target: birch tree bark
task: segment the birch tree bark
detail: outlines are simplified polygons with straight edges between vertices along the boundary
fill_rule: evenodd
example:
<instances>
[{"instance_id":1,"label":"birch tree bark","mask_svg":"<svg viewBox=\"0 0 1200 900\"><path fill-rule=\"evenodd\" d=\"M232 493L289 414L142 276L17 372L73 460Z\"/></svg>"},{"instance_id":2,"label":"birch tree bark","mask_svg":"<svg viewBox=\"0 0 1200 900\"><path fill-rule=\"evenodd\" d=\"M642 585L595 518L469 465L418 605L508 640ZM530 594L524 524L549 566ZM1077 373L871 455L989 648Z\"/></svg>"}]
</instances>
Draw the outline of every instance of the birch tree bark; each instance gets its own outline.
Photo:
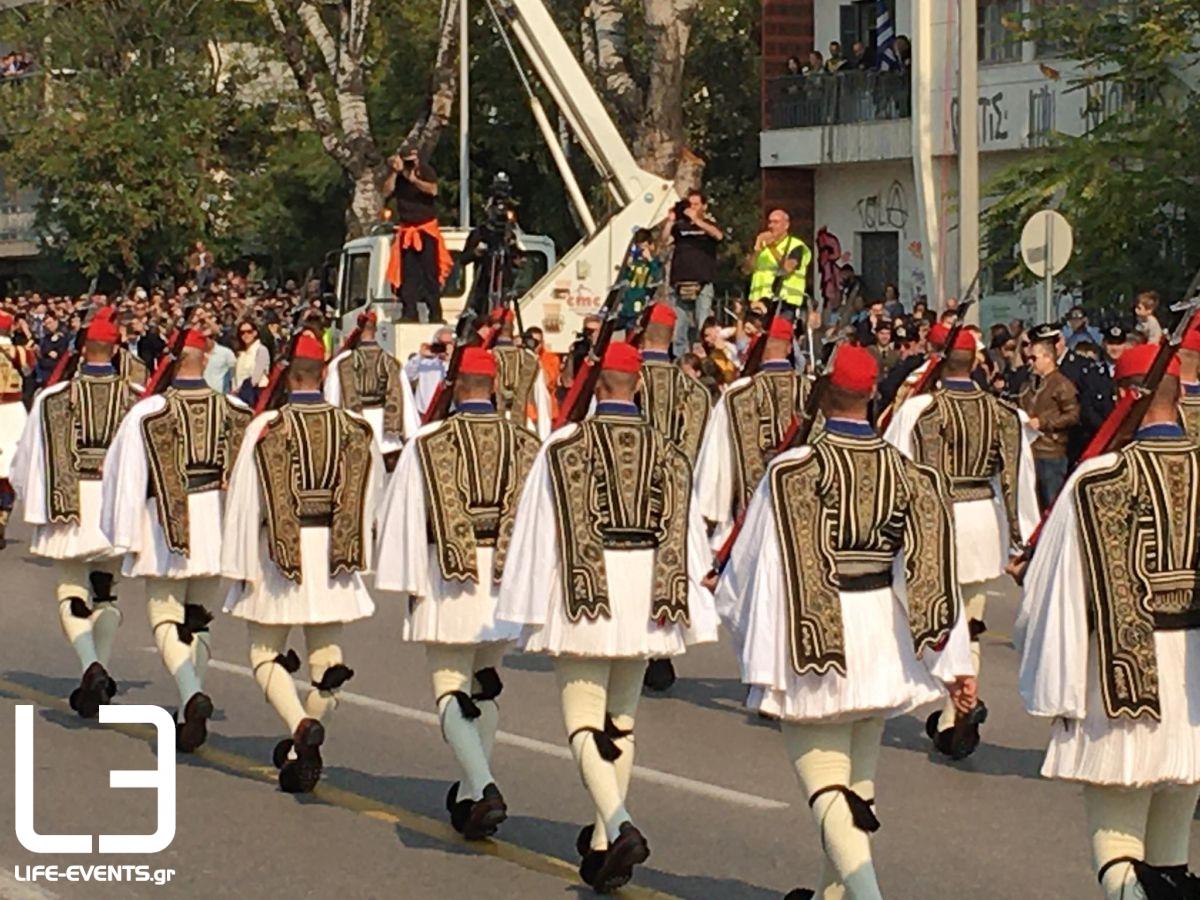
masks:
<instances>
[{"instance_id":1,"label":"birch tree bark","mask_svg":"<svg viewBox=\"0 0 1200 900\"><path fill-rule=\"evenodd\" d=\"M665 178L672 179L681 193L700 184L704 161L689 150L683 116L684 63L700 0L640 0L647 52L644 71L638 71L629 43L626 10L631 5L617 0L587 0L581 25L585 63L593 72L598 88L615 112L619 126L640 165Z\"/></svg>"},{"instance_id":2,"label":"birch tree bark","mask_svg":"<svg viewBox=\"0 0 1200 900\"><path fill-rule=\"evenodd\" d=\"M423 159L427 159L435 147L442 132L450 120L458 84L457 44L460 3L456 0L443 0L439 20L439 32L438 47L429 92L429 102L425 111L410 130L406 138L408 142L416 145Z\"/></svg>"}]
</instances>

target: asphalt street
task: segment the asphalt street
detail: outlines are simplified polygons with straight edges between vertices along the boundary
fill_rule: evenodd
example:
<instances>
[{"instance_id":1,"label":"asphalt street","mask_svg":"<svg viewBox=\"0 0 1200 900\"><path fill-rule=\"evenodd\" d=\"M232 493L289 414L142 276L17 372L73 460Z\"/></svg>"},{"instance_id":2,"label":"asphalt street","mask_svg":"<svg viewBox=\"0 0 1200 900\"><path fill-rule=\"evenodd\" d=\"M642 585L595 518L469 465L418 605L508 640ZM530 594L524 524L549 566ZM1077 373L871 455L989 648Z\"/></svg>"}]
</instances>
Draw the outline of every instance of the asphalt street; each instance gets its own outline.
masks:
<instances>
[{"instance_id":1,"label":"asphalt street","mask_svg":"<svg viewBox=\"0 0 1200 900\"><path fill-rule=\"evenodd\" d=\"M177 760L177 836L167 849L155 855L42 856L23 849L15 835L13 777L0 778L0 897L268 897L547 898L591 895L576 877L575 837L591 810L569 754L548 659L512 655L505 662L500 736L493 767L511 812L496 841L467 845L448 827L442 801L456 768L437 726L421 648L400 643L400 600L382 594L375 619L347 627L345 661L357 671L328 730L325 777L314 796L293 797L277 790L270 754L283 728L250 676L244 624L220 614L213 625L214 660L206 684L218 710L203 751ZM1017 593L999 582L989 604L982 693L992 711L979 752L959 764L933 759L923 728L926 711L888 723L878 778L878 809L883 826L872 841L883 892L888 898L1086 898L1099 895L1090 869L1079 787L1043 780L1038 774L1048 724L1024 715L1016 691L1016 655L1009 641ZM637 764L629 806L653 853L622 897L777 898L793 887L815 884L819 867L818 839L774 726L741 710L743 691L727 644L699 647L677 663L681 679L669 696L644 699L637 722ZM155 829L154 791L109 788L109 770L155 767L152 728L84 723L65 704L79 671L55 619L53 564L27 556L27 534L19 527L0 559L0 732L0 768L13 773L15 707L34 703L35 824L39 833L149 833ZM175 687L152 649L141 584L122 581L117 592L124 617L111 667L121 686L117 703L175 705ZM27 866L96 864L175 869L170 884L24 882ZM1193 835L1193 858L1200 858L1200 839Z\"/></svg>"}]
</instances>

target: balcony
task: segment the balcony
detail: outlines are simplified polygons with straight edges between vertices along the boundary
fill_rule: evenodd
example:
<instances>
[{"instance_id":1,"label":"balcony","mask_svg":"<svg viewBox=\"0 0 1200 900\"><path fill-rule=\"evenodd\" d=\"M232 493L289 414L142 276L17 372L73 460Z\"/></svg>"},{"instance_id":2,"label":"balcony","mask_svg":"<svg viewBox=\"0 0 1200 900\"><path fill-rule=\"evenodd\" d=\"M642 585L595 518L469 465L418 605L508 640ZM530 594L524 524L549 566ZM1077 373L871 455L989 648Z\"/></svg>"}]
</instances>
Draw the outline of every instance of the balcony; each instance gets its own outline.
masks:
<instances>
[{"instance_id":1,"label":"balcony","mask_svg":"<svg viewBox=\"0 0 1200 900\"><path fill-rule=\"evenodd\" d=\"M767 84L767 128L773 130L887 121L910 118L911 114L910 74L881 71L848 71L814 76L784 76L769 80Z\"/></svg>"}]
</instances>

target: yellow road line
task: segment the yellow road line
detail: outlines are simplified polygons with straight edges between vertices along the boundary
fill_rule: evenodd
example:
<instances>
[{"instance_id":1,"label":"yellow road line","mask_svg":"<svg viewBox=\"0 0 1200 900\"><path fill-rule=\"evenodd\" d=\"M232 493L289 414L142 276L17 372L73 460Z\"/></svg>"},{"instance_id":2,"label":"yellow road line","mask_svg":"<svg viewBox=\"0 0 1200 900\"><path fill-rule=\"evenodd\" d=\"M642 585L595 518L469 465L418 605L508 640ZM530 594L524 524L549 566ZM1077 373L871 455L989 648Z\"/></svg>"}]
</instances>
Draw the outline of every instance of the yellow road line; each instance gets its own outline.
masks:
<instances>
[{"instance_id":1,"label":"yellow road line","mask_svg":"<svg viewBox=\"0 0 1200 900\"><path fill-rule=\"evenodd\" d=\"M559 878L573 884L582 884L574 865L564 860L503 841L493 840L477 842L467 842L446 823L409 810L322 782L311 795L328 804L423 835L454 847L497 858L531 871ZM276 784L276 770L248 758L205 744L191 756L203 760L214 767L270 784ZM0 692L75 716L66 701L35 689L0 678ZM157 740L156 732L148 726L120 723L94 724L152 744ZM668 900L672 895L646 888L630 885L620 890L620 897Z\"/></svg>"}]
</instances>

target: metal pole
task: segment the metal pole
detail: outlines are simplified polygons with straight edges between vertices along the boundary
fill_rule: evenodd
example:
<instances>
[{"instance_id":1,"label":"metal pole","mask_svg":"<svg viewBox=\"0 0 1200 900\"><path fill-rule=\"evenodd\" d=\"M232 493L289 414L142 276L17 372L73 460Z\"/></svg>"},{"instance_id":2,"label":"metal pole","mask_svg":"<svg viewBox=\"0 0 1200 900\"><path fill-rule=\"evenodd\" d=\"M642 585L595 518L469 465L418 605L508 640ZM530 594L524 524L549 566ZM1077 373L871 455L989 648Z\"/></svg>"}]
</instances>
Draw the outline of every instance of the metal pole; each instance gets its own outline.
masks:
<instances>
[{"instance_id":1,"label":"metal pole","mask_svg":"<svg viewBox=\"0 0 1200 900\"><path fill-rule=\"evenodd\" d=\"M459 101L460 105L459 128L459 214L460 226L465 229L470 227L471 209L469 143L469 23L468 0L459 0L459 42L460 46L459 75Z\"/></svg>"},{"instance_id":2,"label":"metal pole","mask_svg":"<svg viewBox=\"0 0 1200 900\"><path fill-rule=\"evenodd\" d=\"M1051 217L1047 214L1044 218L1045 222L1045 237L1044 241L1045 253L1044 307L1045 313L1043 321L1050 322L1054 318L1053 299L1053 276L1052 272L1053 250L1053 230L1051 226Z\"/></svg>"},{"instance_id":3,"label":"metal pole","mask_svg":"<svg viewBox=\"0 0 1200 900\"><path fill-rule=\"evenodd\" d=\"M960 0L959 5L959 214L958 298L962 303L979 266L979 200L978 133L977 14L976 0ZM966 318L968 324L979 325L981 302L967 309Z\"/></svg>"}]
</instances>

